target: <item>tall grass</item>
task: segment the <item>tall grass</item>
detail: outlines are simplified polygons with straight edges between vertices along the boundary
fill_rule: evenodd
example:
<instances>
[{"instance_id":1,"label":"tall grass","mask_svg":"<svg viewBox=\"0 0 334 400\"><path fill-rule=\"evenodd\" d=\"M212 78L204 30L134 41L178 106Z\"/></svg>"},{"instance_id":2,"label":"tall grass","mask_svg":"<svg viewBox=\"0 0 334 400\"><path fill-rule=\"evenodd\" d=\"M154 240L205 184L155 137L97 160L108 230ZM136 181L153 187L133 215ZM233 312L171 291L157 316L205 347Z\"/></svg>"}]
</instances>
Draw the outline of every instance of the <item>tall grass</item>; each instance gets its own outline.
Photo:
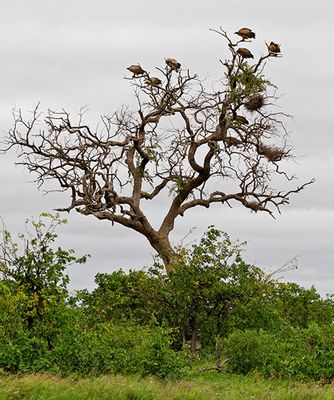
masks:
<instances>
[{"instance_id":1,"label":"tall grass","mask_svg":"<svg viewBox=\"0 0 334 400\"><path fill-rule=\"evenodd\" d=\"M246 400L251 399L268 400L334 400L334 385L323 385L312 383L303 383L264 379L255 375L251 376L226 375L208 372L200 375L194 375L186 380L174 381L163 381L153 378L141 378L133 376L111 376L84 378L62 378L57 376L45 374L25 375L18 376L1 374L0 379L0 400L14 400L18 399L31 400L139 400L221 400Z\"/></svg>"}]
</instances>

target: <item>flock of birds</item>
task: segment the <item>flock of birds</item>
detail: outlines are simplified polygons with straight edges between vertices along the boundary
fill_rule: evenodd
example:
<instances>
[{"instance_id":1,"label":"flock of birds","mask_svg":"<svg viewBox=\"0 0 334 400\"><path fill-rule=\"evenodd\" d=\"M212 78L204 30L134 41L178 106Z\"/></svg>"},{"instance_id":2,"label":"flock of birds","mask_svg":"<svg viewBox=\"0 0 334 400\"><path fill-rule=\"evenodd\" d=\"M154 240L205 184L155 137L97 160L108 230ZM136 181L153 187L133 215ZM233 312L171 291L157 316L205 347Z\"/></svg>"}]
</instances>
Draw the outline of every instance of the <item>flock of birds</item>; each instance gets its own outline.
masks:
<instances>
[{"instance_id":1,"label":"flock of birds","mask_svg":"<svg viewBox=\"0 0 334 400\"><path fill-rule=\"evenodd\" d=\"M133 74L132 78L144 76L146 75L147 79L143 82L147 85L157 87L163 82L157 77L150 77L146 71L138 64L132 64L127 69ZM255 39L256 35L251 29L247 28L242 28L234 33L241 37L243 41ZM266 43L267 48L270 56L277 56L281 52L280 45L274 42L270 42L269 44ZM173 71L178 72L181 67L181 65L178 61L173 58L166 58L165 61L167 66ZM250 50L244 47L240 47L235 51L240 57L245 59L254 57Z\"/></svg>"},{"instance_id":2,"label":"flock of birds","mask_svg":"<svg viewBox=\"0 0 334 400\"><path fill-rule=\"evenodd\" d=\"M239 35L243 40L252 39L256 37L255 33L250 29L248 28L242 28L238 30L240 31L235 32L235 34ZM269 44L266 43L269 55L274 56L276 56L281 52L280 45L274 42L270 42ZM251 53L249 49L241 47L242 48L238 48L236 52L243 58L254 58L253 54Z\"/></svg>"},{"instance_id":3,"label":"flock of birds","mask_svg":"<svg viewBox=\"0 0 334 400\"><path fill-rule=\"evenodd\" d=\"M147 74L147 72L139 65L131 65L127 68L133 75L133 77L141 76ZM166 63L172 71L174 71L178 72L181 67L181 65L178 61L173 58L166 58L165 61ZM147 75L148 76L144 83L151 86L159 86L162 82L159 78L155 77L150 77Z\"/></svg>"}]
</instances>

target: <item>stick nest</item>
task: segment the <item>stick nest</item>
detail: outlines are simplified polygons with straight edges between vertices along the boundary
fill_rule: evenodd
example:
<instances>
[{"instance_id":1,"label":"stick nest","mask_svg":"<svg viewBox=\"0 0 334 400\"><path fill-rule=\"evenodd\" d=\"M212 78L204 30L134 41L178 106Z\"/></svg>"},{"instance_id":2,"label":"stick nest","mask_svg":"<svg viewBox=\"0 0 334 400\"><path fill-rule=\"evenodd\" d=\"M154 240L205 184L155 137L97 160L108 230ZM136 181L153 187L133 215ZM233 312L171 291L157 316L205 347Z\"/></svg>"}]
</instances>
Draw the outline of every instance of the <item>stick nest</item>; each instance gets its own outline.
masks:
<instances>
[{"instance_id":1,"label":"stick nest","mask_svg":"<svg viewBox=\"0 0 334 400\"><path fill-rule=\"evenodd\" d=\"M284 150L279 148L266 145L262 144L260 144L258 149L258 153L265 156L268 160L272 162L276 162L281 161L285 154L285 152Z\"/></svg>"},{"instance_id":2,"label":"stick nest","mask_svg":"<svg viewBox=\"0 0 334 400\"><path fill-rule=\"evenodd\" d=\"M248 98L246 102L244 104L247 110L251 111L255 111L261 109L264 105L264 99L262 95L258 94L257 94Z\"/></svg>"}]
</instances>

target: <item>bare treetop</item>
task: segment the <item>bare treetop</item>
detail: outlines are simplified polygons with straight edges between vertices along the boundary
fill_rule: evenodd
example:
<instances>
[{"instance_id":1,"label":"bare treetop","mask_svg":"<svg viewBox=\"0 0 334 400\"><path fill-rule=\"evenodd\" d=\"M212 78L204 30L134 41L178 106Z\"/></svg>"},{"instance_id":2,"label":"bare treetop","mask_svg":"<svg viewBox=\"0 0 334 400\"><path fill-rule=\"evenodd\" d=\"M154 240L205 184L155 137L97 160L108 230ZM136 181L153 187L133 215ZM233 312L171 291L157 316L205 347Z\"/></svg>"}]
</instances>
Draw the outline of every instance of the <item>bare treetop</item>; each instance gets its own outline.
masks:
<instances>
[{"instance_id":1,"label":"bare treetop","mask_svg":"<svg viewBox=\"0 0 334 400\"><path fill-rule=\"evenodd\" d=\"M74 209L83 215L90 215L129 227L143 234L162 258L169 272L172 268L174 253L169 241L169 235L177 218L196 206L208 207L215 203L232 205L235 201L255 212L264 211L273 216L274 209L279 212L282 205L287 204L292 193L297 193L312 181L286 191L275 189L271 184L273 175L279 175L288 181L293 180L281 167L281 161L292 156L287 143L287 134L284 123L287 115L272 107L277 99L275 86L262 75L266 60L281 55L280 45L271 41L265 50L266 54L256 58L245 45L256 36L250 28L243 28L236 32L242 38L234 42L222 29L215 30L226 42L231 57L221 62L224 72L224 77L218 87L208 89L203 81L188 69L182 68L180 62L172 58L166 58L164 66L156 69L153 74L145 70L145 65L134 64L127 68L133 75L128 77L134 89L139 108L134 112L124 108L110 116L103 116L99 127L94 130L84 122L84 112L74 119L65 111L49 111L43 117L36 106L30 120L25 119L20 110L14 112L14 125L8 134L6 151L17 145L19 149L19 162L36 174L36 181L40 187L49 179L58 182L60 190L69 191L71 198L69 206L58 210L67 211ZM162 198L170 203L158 229L154 229L143 209L143 204ZM254 57L253 63L247 62Z\"/></svg>"}]
</instances>

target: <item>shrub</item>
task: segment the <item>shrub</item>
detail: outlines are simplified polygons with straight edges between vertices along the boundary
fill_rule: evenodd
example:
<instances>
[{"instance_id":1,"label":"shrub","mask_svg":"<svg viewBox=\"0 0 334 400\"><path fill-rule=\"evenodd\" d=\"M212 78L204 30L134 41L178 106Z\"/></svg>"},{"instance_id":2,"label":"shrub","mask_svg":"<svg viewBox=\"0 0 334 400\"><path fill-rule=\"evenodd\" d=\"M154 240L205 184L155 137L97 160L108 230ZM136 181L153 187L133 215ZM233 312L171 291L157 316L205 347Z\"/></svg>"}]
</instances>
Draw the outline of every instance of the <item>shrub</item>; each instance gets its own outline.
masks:
<instances>
[{"instance_id":1,"label":"shrub","mask_svg":"<svg viewBox=\"0 0 334 400\"><path fill-rule=\"evenodd\" d=\"M272 333L266 332L262 330L234 330L226 339L222 341L222 349L224 354L229 360L228 364L231 371L238 373L244 374L257 369L263 372L268 370L273 360L273 356L277 351L276 346L277 344Z\"/></svg>"},{"instance_id":2,"label":"shrub","mask_svg":"<svg viewBox=\"0 0 334 400\"><path fill-rule=\"evenodd\" d=\"M171 349L171 339L168 332L161 328L154 328L135 325L131 323L117 324L104 323L96 326L90 331L81 331L74 337L69 336L65 340L61 340L52 353L54 362L62 373L77 372L84 375L89 374L105 374L112 373L152 375L165 376L178 374L183 366L182 362L176 352Z\"/></svg>"},{"instance_id":3,"label":"shrub","mask_svg":"<svg viewBox=\"0 0 334 400\"><path fill-rule=\"evenodd\" d=\"M333 379L334 375L334 326L320 326L313 324L304 329L288 326L276 333L268 332L261 330L237 330L232 333L222 341L224 355L229 359L229 371L244 374L254 371L258 371L267 376L272 376L284 378L288 378L292 377L303 380Z\"/></svg>"},{"instance_id":4,"label":"shrub","mask_svg":"<svg viewBox=\"0 0 334 400\"><path fill-rule=\"evenodd\" d=\"M185 365L185 359L182 358L182 352L177 353L171 348L173 340L171 334L171 330L166 330L160 327L155 329L149 337L148 344L142 364L144 374L150 374L165 377L167 376L172 377L178 376Z\"/></svg>"}]
</instances>

